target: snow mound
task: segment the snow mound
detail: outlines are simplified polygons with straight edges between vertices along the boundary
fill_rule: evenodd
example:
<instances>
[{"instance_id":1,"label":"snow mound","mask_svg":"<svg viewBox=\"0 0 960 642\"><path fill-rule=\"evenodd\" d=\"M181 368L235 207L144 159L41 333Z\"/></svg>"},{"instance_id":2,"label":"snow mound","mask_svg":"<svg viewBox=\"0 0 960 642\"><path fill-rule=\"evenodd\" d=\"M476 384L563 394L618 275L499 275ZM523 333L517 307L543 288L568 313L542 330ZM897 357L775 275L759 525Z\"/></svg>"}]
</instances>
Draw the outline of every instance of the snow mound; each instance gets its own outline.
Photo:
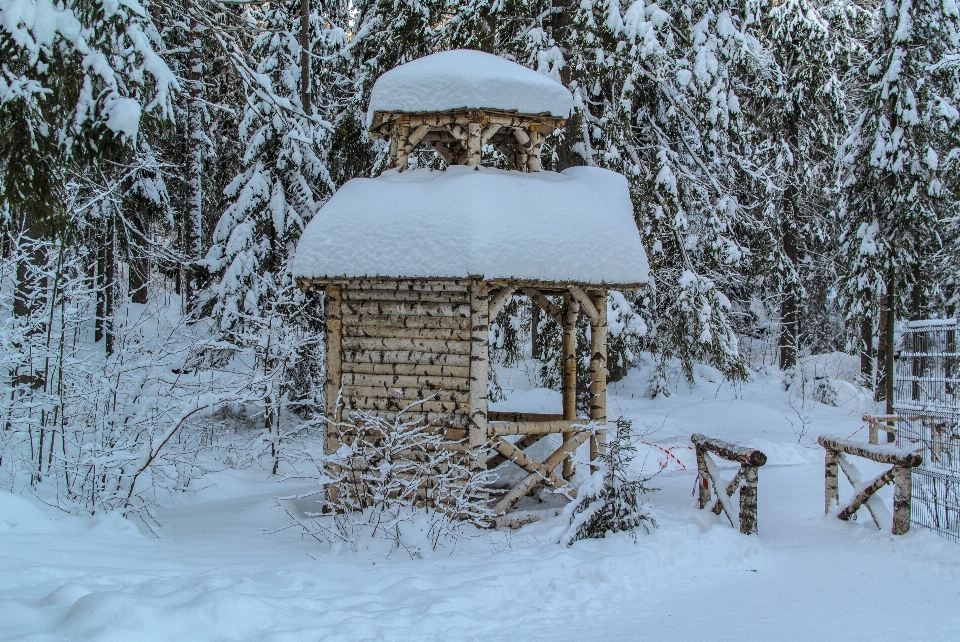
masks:
<instances>
[{"instance_id":1,"label":"snow mound","mask_svg":"<svg viewBox=\"0 0 960 642\"><path fill-rule=\"evenodd\" d=\"M0 533L9 532L23 532L40 533L51 532L55 530L55 524L37 507L26 499L6 491L0 491Z\"/></svg>"},{"instance_id":2,"label":"snow mound","mask_svg":"<svg viewBox=\"0 0 960 642\"><path fill-rule=\"evenodd\" d=\"M530 114L548 114L555 117L567 118L572 108L572 95L562 84L530 69L492 54L470 50L454 50L427 56L402 65L382 75L374 84L368 116L368 126L375 112L436 112L462 108L486 108Z\"/></svg>"},{"instance_id":3,"label":"snow mound","mask_svg":"<svg viewBox=\"0 0 960 642\"><path fill-rule=\"evenodd\" d=\"M294 277L326 277L463 278L471 276L612 285L640 284L648 282L648 264L634 218L626 180L619 174L598 168L576 167L561 172L524 173L479 167L451 166L445 171L426 170L390 171L374 179L353 179L343 186L308 224L299 243L292 266Z\"/></svg>"}]
</instances>

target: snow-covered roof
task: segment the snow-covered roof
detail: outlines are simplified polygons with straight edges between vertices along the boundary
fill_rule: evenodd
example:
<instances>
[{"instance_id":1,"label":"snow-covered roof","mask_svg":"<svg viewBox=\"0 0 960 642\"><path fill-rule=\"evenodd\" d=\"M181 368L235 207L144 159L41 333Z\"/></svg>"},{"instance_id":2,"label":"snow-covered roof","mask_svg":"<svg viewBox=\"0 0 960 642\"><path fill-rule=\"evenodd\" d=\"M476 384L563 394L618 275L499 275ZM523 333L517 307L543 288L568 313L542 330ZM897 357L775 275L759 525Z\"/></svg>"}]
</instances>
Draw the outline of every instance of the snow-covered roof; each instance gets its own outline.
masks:
<instances>
[{"instance_id":1,"label":"snow-covered roof","mask_svg":"<svg viewBox=\"0 0 960 642\"><path fill-rule=\"evenodd\" d=\"M444 171L421 169L398 172L393 169L374 179L359 178L347 182L308 223L297 248L292 267L294 276L312 278L364 277L421 278L460 278L479 275L485 278L622 286L647 283L648 264L634 218L626 180L619 174L598 168L578 167L556 172L525 173L473 166L452 166Z\"/></svg>"},{"instance_id":2,"label":"snow-covered roof","mask_svg":"<svg viewBox=\"0 0 960 642\"><path fill-rule=\"evenodd\" d=\"M454 50L426 56L397 67L383 74L373 86L367 124L372 122L374 112L400 112L413 113L438 112L461 108L486 108L530 114L547 114L560 118L568 118L572 107L572 95L563 85L544 75L495 55L473 50Z\"/></svg>"}]
</instances>

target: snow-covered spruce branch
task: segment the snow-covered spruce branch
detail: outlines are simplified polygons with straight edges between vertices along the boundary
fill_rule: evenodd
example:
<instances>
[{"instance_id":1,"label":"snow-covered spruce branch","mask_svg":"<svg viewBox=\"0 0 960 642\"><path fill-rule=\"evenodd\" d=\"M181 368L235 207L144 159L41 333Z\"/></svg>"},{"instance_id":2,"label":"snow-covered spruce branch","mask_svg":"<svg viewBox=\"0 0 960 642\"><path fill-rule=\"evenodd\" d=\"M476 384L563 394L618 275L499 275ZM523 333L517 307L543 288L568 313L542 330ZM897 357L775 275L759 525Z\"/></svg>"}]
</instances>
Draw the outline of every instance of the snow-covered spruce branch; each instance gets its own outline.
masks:
<instances>
[{"instance_id":1,"label":"snow-covered spruce branch","mask_svg":"<svg viewBox=\"0 0 960 642\"><path fill-rule=\"evenodd\" d=\"M629 469L636 452L631 422L621 417L616 422L616 434L607 446L607 452L598 456L598 469L579 490L578 498L565 508L564 515L569 521L569 526L560 537L560 543L568 546L579 540L589 538L604 538L606 533L626 531L635 537L634 530L641 525L648 533L651 526L656 528L657 524L653 514L644 506L643 497L653 491L645 485L650 478L632 479L629 475Z\"/></svg>"}]
</instances>

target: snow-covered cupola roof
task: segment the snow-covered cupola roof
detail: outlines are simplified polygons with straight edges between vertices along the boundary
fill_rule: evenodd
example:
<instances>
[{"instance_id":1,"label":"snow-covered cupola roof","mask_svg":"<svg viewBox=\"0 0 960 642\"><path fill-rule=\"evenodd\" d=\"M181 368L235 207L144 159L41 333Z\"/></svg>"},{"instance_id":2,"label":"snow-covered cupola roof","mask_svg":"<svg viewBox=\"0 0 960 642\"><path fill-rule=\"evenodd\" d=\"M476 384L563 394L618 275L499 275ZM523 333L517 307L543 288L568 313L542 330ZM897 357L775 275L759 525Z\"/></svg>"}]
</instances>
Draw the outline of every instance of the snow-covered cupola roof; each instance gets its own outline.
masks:
<instances>
[{"instance_id":1,"label":"snow-covered cupola roof","mask_svg":"<svg viewBox=\"0 0 960 642\"><path fill-rule=\"evenodd\" d=\"M409 157L419 146L432 149L441 155L448 165L480 165L483 147L489 145L498 151L512 168L522 171L540 171L540 150L544 137L563 126L572 109L572 95L563 85L548 77L495 55L471 50L453 50L424 57L400 66L382 75L372 89L368 123L372 136L390 138L392 166L403 170L408 167Z\"/></svg>"},{"instance_id":2,"label":"snow-covered cupola roof","mask_svg":"<svg viewBox=\"0 0 960 642\"><path fill-rule=\"evenodd\" d=\"M593 167L573 167L559 173L549 171L526 173L482 167L452 167L445 171L422 169L400 172L393 169L376 178L356 178L345 184L309 222L300 240L292 266L294 276L307 282L341 278L464 278L472 276L540 283L569 283L632 289L648 283L649 267L636 224L626 178L611 171Z\"/></svg>"},{"instance_id":3,"label":"snow-covered cupola roof","mask_svg":"<svg viewBox=\"0 0 960 642\"><path fill-rule=\"evenodd\" d=\"M572 95L563 85L544 75L498 56L474 50L454 50L427 56L397 67L383 74L376 82L372 90L368 119L373 126L376 112L429 113L460 109L491 109L522 114L551 116L562 119L568 118L572 108Z\"/></svg>"},{"instance_id":4,"label":"snow-covered cupola roof","mask_svg":"<svg viewBox=\"0 0 960 642\"><path fill-rule=\"evenodd\" d=\"M575 284L597 287L637 288L647 284L650 270L635 221L627 180L617 173L594 167L572 167L562 172L540 171L540 147L545 136L563 125L572 105L572 96L561 84L533 71L487 53L461 50L432 55L401 66L383 75L373 87L370 115L371 135L390 138L393 169L376 178L356 178L343 185L309 222L299 242L291 268L303 287L346 279L457 279L471 277L530 284ZM449 167L444 171L409 168L408 158L418 146L429 146L445 158ZM482 151L497 148L512 169L482 167Z\"/></svg>"}]
</instances>

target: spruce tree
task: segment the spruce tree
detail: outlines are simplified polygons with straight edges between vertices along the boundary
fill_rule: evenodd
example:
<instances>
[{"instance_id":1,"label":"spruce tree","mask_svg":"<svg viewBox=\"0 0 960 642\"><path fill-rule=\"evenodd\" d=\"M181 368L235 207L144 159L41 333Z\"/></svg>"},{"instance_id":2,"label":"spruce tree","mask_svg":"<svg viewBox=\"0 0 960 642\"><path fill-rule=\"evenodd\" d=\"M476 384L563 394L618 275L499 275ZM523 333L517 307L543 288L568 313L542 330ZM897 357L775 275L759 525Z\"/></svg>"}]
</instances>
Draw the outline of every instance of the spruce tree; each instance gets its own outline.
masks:
<instances>
[{"instance_id":1,"label":"spruce tree","mask_svg":"<svg viewBox=\"0 0 960 642\"><path fill-rule=\"evenodd\" d=\"M878 370L878 399L888 398L892 380L889 368L893 346L893 319L905 309L903 293L912 290L913 315L922 315L925 298L941 275L938 263L958 204L950 189L958 179L956 151L960 144L960 72L952 61L960 48L960 11L952 0L886 0L877 7L867 46L867 56L859 72L870 82L857 99L862 109L841 149L844 168L841 208L843 293L848 322L855 328L870 314L875 300L881 298L880 350L884 355Z\"/></svg>"},{"instance_id":2,"label":"spruce tree","mask_svg":"<svg viewBox=\"0 0 960 642\"><path fill-rule=\"evenodd\" d=\"M757 150L766 157L772 181L768 207L763 210L770 218L764 222L770 259L762 262L774 277L773 281L780 295L779 365L785 371L797 363L802 305L808 294L805 285L811 282L818 254L829 250L829 240L833 237L828 196L832 183L835 151L845 130L846 97L838 74L849 34L833 28L817 4L808 0L786 0L770 8L761 21L765 45L775 60L774 87L757 101L756 107L762 110L755 116L762 126L763 141Z\"/></svg>"}]
</instances>

